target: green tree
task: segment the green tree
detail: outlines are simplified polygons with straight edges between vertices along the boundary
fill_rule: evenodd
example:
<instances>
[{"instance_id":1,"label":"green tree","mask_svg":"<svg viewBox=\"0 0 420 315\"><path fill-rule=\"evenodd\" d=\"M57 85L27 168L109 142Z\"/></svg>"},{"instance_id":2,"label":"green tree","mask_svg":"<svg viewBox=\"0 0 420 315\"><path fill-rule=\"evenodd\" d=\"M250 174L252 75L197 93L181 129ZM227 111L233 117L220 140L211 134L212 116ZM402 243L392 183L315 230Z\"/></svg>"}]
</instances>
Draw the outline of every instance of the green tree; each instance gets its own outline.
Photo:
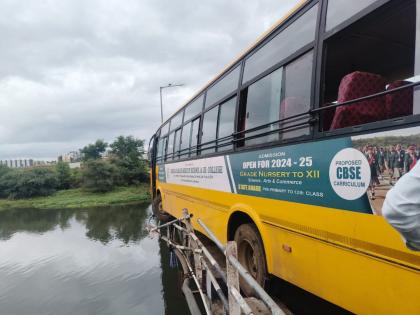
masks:
<instances>
[{"instance_id":1,"label":"green tree","mask_svg":"<svg viewBox=\"0 0 420 315\"><path fill-rule=\"evenodd\" d=\"M61 161L56 164L55 168L57 175L58 185L58 189L69 189L71 184L71 170L68 163L63 162Z\"/></svg>"},{"instance_id":2,"label":"green tree","mask_svg":"<svg viewBox=\"0 0 420 315\"><path fill-rule=\"evenodd\" d=\"M112 157L111 162L118 167L120 175L120 185L135 185L147 180L148 176L148 169L146 161L143 159L144 149L144 141L140 139L137 139L132 136L120 136L110 145Z\"/></svg>"},{"instance_id":3,"label":"green tree","mask_svg":"<svg viewBox=\"0 0 420 315\"><path fill-rule=\"evenodd\" d=\"M91 160L95 160L100 159L103 153L105 152L108 145L107 143L100 139L99 139L93 144L89 144L80 150L80 152L82 156L82 160L85 162Z\"/></svg>"},{"instance_id":4,"label":"green tree","mask_svg":"<svg viewBox=\"0 0 420 315\"><path fill-rule=\"evenodd\" d=\"M89 191L94 192L104 192L111 191L119 180L118 168L114 165L106 161L102 160L90 160L84 164L82 168L83 188Z\"/></svg>"},{"instance_id":5,"label":"green tree","mask_svg":"<svg viewBox=\"0 0 420 315\"><path fill-rule=\"evenodd\" d=\"M121 159L125 158L136 159L141 159L144 153L144 141L140 139L137 139L132 136L123 137L125 136L119 136L114 142L110 144L111 152L113 155Z\"/></svg>"}]
</instances>

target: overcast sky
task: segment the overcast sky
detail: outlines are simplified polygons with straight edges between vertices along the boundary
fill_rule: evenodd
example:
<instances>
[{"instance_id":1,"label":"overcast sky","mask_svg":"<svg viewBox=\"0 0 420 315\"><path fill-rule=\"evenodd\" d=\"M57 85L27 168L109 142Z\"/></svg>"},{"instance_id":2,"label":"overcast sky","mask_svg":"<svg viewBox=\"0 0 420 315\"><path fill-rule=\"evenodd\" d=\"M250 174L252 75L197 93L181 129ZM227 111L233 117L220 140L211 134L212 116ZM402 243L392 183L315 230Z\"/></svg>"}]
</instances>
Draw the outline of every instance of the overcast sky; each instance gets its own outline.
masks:
<instances>
[{"instance_id":1,"label":"overcast sky","mask_svg":"<svg viewBox=\"0 0 420 315\"><path fill-rule=\"evenodd\" d=\"M100 138L109 141L119 135L129 135L148 140L160 123L159 86L171 83L185 83L186 87L166 89L164 93L164 113L166 117L172 113L256 39L259 35L297 3L297 0L204 0L198 1L146 0L0 0L0 159L15 158L55 158L59 155L77 149Z\"/></svg>"}]
</instances>

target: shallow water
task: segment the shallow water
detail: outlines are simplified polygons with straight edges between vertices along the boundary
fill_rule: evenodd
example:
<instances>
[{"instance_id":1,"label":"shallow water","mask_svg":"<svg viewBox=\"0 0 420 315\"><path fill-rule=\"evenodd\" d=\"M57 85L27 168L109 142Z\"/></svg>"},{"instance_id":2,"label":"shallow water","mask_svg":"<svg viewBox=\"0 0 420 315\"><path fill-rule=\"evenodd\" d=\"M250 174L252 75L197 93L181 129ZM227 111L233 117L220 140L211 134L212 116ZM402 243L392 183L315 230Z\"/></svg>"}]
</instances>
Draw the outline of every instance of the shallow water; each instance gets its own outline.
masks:
<instances>
[{"instance_id":1,"label":"shallow water","mask_svg":"<svg viewBox=\"0 0 420 315\"><path fill-rule=\"evenodd\" d=\"M165 245L154 239L148 239L145 224L150 214L150 206L131 206L78 210L39 210L33 209L0 211L0 314L22 314L150 314L189 314L180 289L180 280L178 271L169 268L168 250Z\"/></svg>"}]
</instances>

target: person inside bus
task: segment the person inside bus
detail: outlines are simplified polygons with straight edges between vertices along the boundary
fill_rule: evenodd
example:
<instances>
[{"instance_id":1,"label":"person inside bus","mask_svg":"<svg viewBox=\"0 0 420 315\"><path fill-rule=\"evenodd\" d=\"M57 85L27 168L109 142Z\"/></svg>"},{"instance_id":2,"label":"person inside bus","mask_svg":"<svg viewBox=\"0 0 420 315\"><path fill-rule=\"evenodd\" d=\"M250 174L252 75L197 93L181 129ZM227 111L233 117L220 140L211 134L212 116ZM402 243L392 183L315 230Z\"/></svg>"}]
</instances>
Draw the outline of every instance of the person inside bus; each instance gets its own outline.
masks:
<instances>
[{"instance_id":1,"label":"person inside bus","mask_svg":"<svg viewBox=\"0 0 420 315\"><path fill-rule=\"evenodd\" d=\"M401 178L387 194L382 209L382 214L389 224L395 228L400 233L409 249L413 250L420 251L420 195L419 191L420 183L420 163L416 163L410 171Z\"/></svg>"},{"instance_id":2,"label":"person inside bus","mask_svg":"<svg viewBox=\"0 0 420 315\"><path fill-rule=\"evenodd\" d=\"M410 145L408 148L406 155L405 153L404 168L404 172L407 173L416 165L418 158L416 151L416 146L414 145Z\"/></svg>"}]
</instances>

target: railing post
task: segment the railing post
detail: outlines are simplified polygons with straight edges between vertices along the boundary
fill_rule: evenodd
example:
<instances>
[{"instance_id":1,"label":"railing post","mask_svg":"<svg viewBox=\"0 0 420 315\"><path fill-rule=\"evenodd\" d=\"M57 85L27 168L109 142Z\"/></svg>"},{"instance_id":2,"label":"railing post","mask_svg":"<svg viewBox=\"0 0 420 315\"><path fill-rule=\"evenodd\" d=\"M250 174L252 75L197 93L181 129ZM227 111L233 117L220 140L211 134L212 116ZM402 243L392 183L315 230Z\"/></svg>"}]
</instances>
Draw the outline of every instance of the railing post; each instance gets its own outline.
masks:
<instances>
[{"instance_id":1,"label":"railing post","mask_svg":"<svg viewBox=\"0 0 420 315\"><path fill-rule=\"evenodd\" d=\"M190 247L195 250L193 251L193 252L195 272L197 279L200 284L202 288L204 288L203 281L201 259L201 254L196 251L198 249L199 249L198 245L190 236L189 241L189 247ZM185 221L187 231L190 233L194 233L194 230L191 224L191 220L188 216L188 209L184 208L183 211L182 209L184 218L188 218Z\"/></svg>"},{"instance_id":2,"label":"railing post","mask_svg":"<svg viewBox=\"0 0 420 315\"><path fill-rule=\"evenodd\" d=\"M237 270L230 262L228 258L230 256L237 258L237 246L235 241L229 241L226 246L226 263L227 281L228 293L229 311L230 315L240 315L240 307L232 293L232 288L236 289L239 293L240 288L239 287L239 275Z\"/></svg>"}]
</instances>

